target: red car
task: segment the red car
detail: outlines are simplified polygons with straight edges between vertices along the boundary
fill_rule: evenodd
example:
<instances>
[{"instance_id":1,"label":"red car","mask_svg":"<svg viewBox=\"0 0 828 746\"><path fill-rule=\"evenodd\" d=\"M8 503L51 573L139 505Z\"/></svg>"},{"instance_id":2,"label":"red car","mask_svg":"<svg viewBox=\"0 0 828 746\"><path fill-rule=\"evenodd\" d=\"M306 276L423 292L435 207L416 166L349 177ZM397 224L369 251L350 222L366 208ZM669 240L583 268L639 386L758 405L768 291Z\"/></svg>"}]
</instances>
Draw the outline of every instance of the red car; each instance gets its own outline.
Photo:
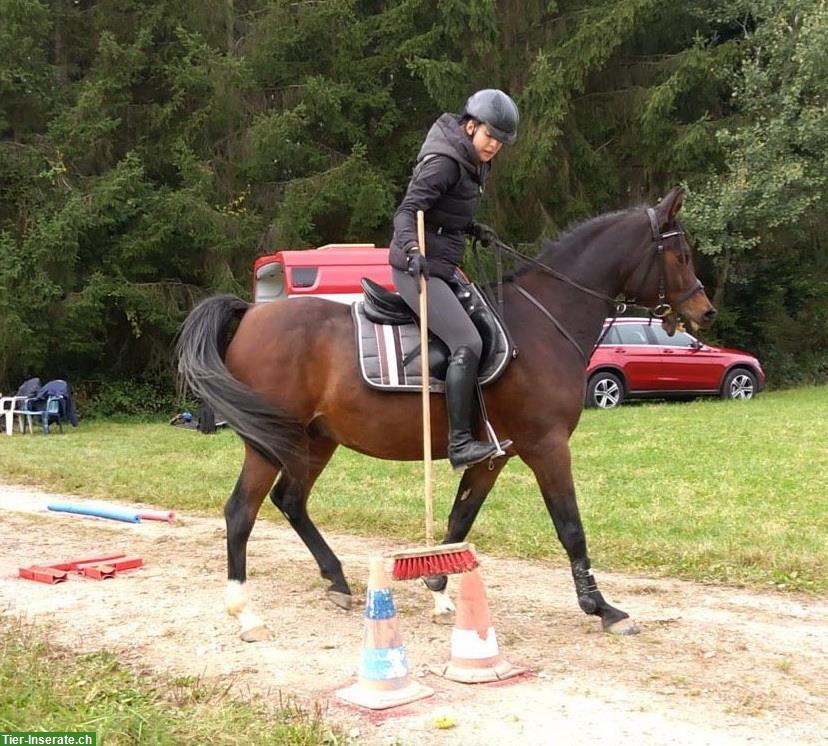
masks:
<instances>
[{"instance_id":1,"label":"red car","mask_svg":"<svg viewBox=\"0 0 828 746\"><path fill-rule=\"evenodd\" d=\"M658 319L640 318L618 318L592 355L587 371L588 380L586 398L587 406L612 409L626 399L641 398L679 398L701 396L719 396L726 399L750 399L765 386L765 374L758 360L750 354L734 349L710 347L684 331L678 331L672 337L667 334Z\"/></svg>"}]
</instances>

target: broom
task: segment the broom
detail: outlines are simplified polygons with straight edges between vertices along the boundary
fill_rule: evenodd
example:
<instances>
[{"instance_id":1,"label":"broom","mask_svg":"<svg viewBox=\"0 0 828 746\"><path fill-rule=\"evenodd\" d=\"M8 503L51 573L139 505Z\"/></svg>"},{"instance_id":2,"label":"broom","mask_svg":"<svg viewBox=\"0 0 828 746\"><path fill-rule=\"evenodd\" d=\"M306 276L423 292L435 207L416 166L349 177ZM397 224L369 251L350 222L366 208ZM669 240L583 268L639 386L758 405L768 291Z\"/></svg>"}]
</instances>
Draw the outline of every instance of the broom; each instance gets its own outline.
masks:
<instances>
[{"instance_id":1,"label":"broom","mask_svg":"<svg viewBox=\"0 0 828 746\"><path fill-rule=\"evenodd\" d=\"M392 555L394 561L392 575L395 580L409 580L436 575L460 573L472 570L479 565L469 542L461 542L434 546L431 446L428 337L427 287L425 278L420 276L419 301L421 374L422 378L422 405L424 473L425 528L426 547L398 551ZM425 234L424 211L417 211L418 244L421 256L425 258Z\"/></svg>"}]
</instances>

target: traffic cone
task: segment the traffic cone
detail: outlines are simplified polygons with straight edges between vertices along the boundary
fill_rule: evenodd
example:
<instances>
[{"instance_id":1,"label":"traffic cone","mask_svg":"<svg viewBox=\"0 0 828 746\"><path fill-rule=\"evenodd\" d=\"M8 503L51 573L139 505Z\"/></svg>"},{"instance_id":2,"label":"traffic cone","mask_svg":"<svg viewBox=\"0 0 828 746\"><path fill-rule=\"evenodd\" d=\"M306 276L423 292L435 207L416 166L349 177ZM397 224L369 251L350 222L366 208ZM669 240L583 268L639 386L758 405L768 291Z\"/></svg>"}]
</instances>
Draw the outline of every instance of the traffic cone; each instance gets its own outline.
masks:
<instances>
[{"instance_id":1,"label":"traffic cone","mask_svg":"<svg viewBox=\"0 0 828 746\"><path fill-rule=\"evenodd\" d=\"M526 671L514 666L503 658L499 652L495 630L491 623L489 608L482 576L479 567L461 575L456 607L456 616L451 638L451 658L448 663L429 667L432 672L451 680L463 683L482 683L507 679Z\"/></svg>"},{"instance_id":2,"label":"traffic cone","mask_svg":"<svg viewBox=\"0 0 828 746\"><path fill-rule=\"evenodd\" d=\"M402 644L396 612L387 574L382 557L373 557L370 562L369 576L365 608L365 628L358 683L337 691L337 696L350 703L372 709L384 709L408 703L434 695L432 689L409 679L406 653Z\"/></svg>"}]
</instances>

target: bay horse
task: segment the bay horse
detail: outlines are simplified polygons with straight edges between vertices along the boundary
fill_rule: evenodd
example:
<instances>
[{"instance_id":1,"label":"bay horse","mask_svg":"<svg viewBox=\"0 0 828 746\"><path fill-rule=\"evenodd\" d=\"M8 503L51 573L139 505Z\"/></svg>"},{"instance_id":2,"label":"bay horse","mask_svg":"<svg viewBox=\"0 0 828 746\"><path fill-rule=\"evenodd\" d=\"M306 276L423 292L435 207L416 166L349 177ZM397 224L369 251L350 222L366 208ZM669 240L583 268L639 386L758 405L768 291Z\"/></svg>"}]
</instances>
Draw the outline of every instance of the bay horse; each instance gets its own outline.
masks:
<instances>
[{"instance_id":1,"label":"bay horse","mask_svg":"<svg viewBox=\"0 0 828 746\"><path fill-rule=\"evenodd\" d=\"M225 506L228 569L227 608L239 620L242 640L265 639L270 633L254 611L245 586L247 541L267 492L315 558L322 577L331 582L326 595L340 607L350 608L352 594L339 561L309 516L306 504L311 488L339 445L383 460L422 460L419 395L375 391L359 381L352 317L348 306L314 297L252 305L231 295L204 299L186 318L177 345L179 380L223 417L245 442L245 458L237 483ZM568 442L578 422L585 401L585 369L591 352L619 295L664 316L680 313L692 326L708 326L717 314L695 274L690 247L677 217L684 193L677 186L653 208L632 208L599 216L576 226L503 283L503 316L519 354L485 391L488 415L499 437L513 440L506 456L465 470L450 513L445 543L463 541L508 458L518 455L533 471L556 532L570 562L578 604L584 613L600 617L604 631L627 635L638 631L628 614L610 605L603 597L592 574L572 476ZM447 420L443 395L433 395L431 431L434 458L446 458ZM426 580L442 611L452 606L442 594L447 579L443 576Z\"/></svg>"}]
</instances>

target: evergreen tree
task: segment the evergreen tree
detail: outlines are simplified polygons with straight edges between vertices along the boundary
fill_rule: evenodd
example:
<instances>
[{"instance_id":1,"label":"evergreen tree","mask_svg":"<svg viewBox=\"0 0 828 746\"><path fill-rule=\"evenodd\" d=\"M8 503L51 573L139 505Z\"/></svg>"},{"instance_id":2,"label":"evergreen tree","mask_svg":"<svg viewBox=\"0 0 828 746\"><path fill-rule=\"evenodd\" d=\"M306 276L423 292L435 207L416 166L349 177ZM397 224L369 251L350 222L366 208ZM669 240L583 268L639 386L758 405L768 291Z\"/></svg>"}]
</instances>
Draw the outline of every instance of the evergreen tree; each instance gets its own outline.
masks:
<instances>
[{"instance_id":1,"label":"evergreen tree","mask_svg":"<svg viewBox=\"0 0 828 746\"><path fill-rule=\"evenodd\" d=\"M179 323L197 296L219 290L247 293L252 260L262 252L344 241L388 243L393 213L427 129L441 111L458 111L472 90L499 86L517 98L522 114L519 142L498 157L480 216L513 242L530 244L592 214L654 199L682 179L693 189L687 213L701 251L703 278L723 312L719 337L758 351L772 363L772 379L824 375L826 355L823 253L826 47L824 0L697 0L673 5L646 0L481 0L328 0L324 3L283 0L178 0L118 1L0 0L0 389L13 388L28 374L82 381L160 381L169 390L171 340ZM800 327L816 341L816 352L805 354L795 348Z\"/></svg>"}]
</instances>

